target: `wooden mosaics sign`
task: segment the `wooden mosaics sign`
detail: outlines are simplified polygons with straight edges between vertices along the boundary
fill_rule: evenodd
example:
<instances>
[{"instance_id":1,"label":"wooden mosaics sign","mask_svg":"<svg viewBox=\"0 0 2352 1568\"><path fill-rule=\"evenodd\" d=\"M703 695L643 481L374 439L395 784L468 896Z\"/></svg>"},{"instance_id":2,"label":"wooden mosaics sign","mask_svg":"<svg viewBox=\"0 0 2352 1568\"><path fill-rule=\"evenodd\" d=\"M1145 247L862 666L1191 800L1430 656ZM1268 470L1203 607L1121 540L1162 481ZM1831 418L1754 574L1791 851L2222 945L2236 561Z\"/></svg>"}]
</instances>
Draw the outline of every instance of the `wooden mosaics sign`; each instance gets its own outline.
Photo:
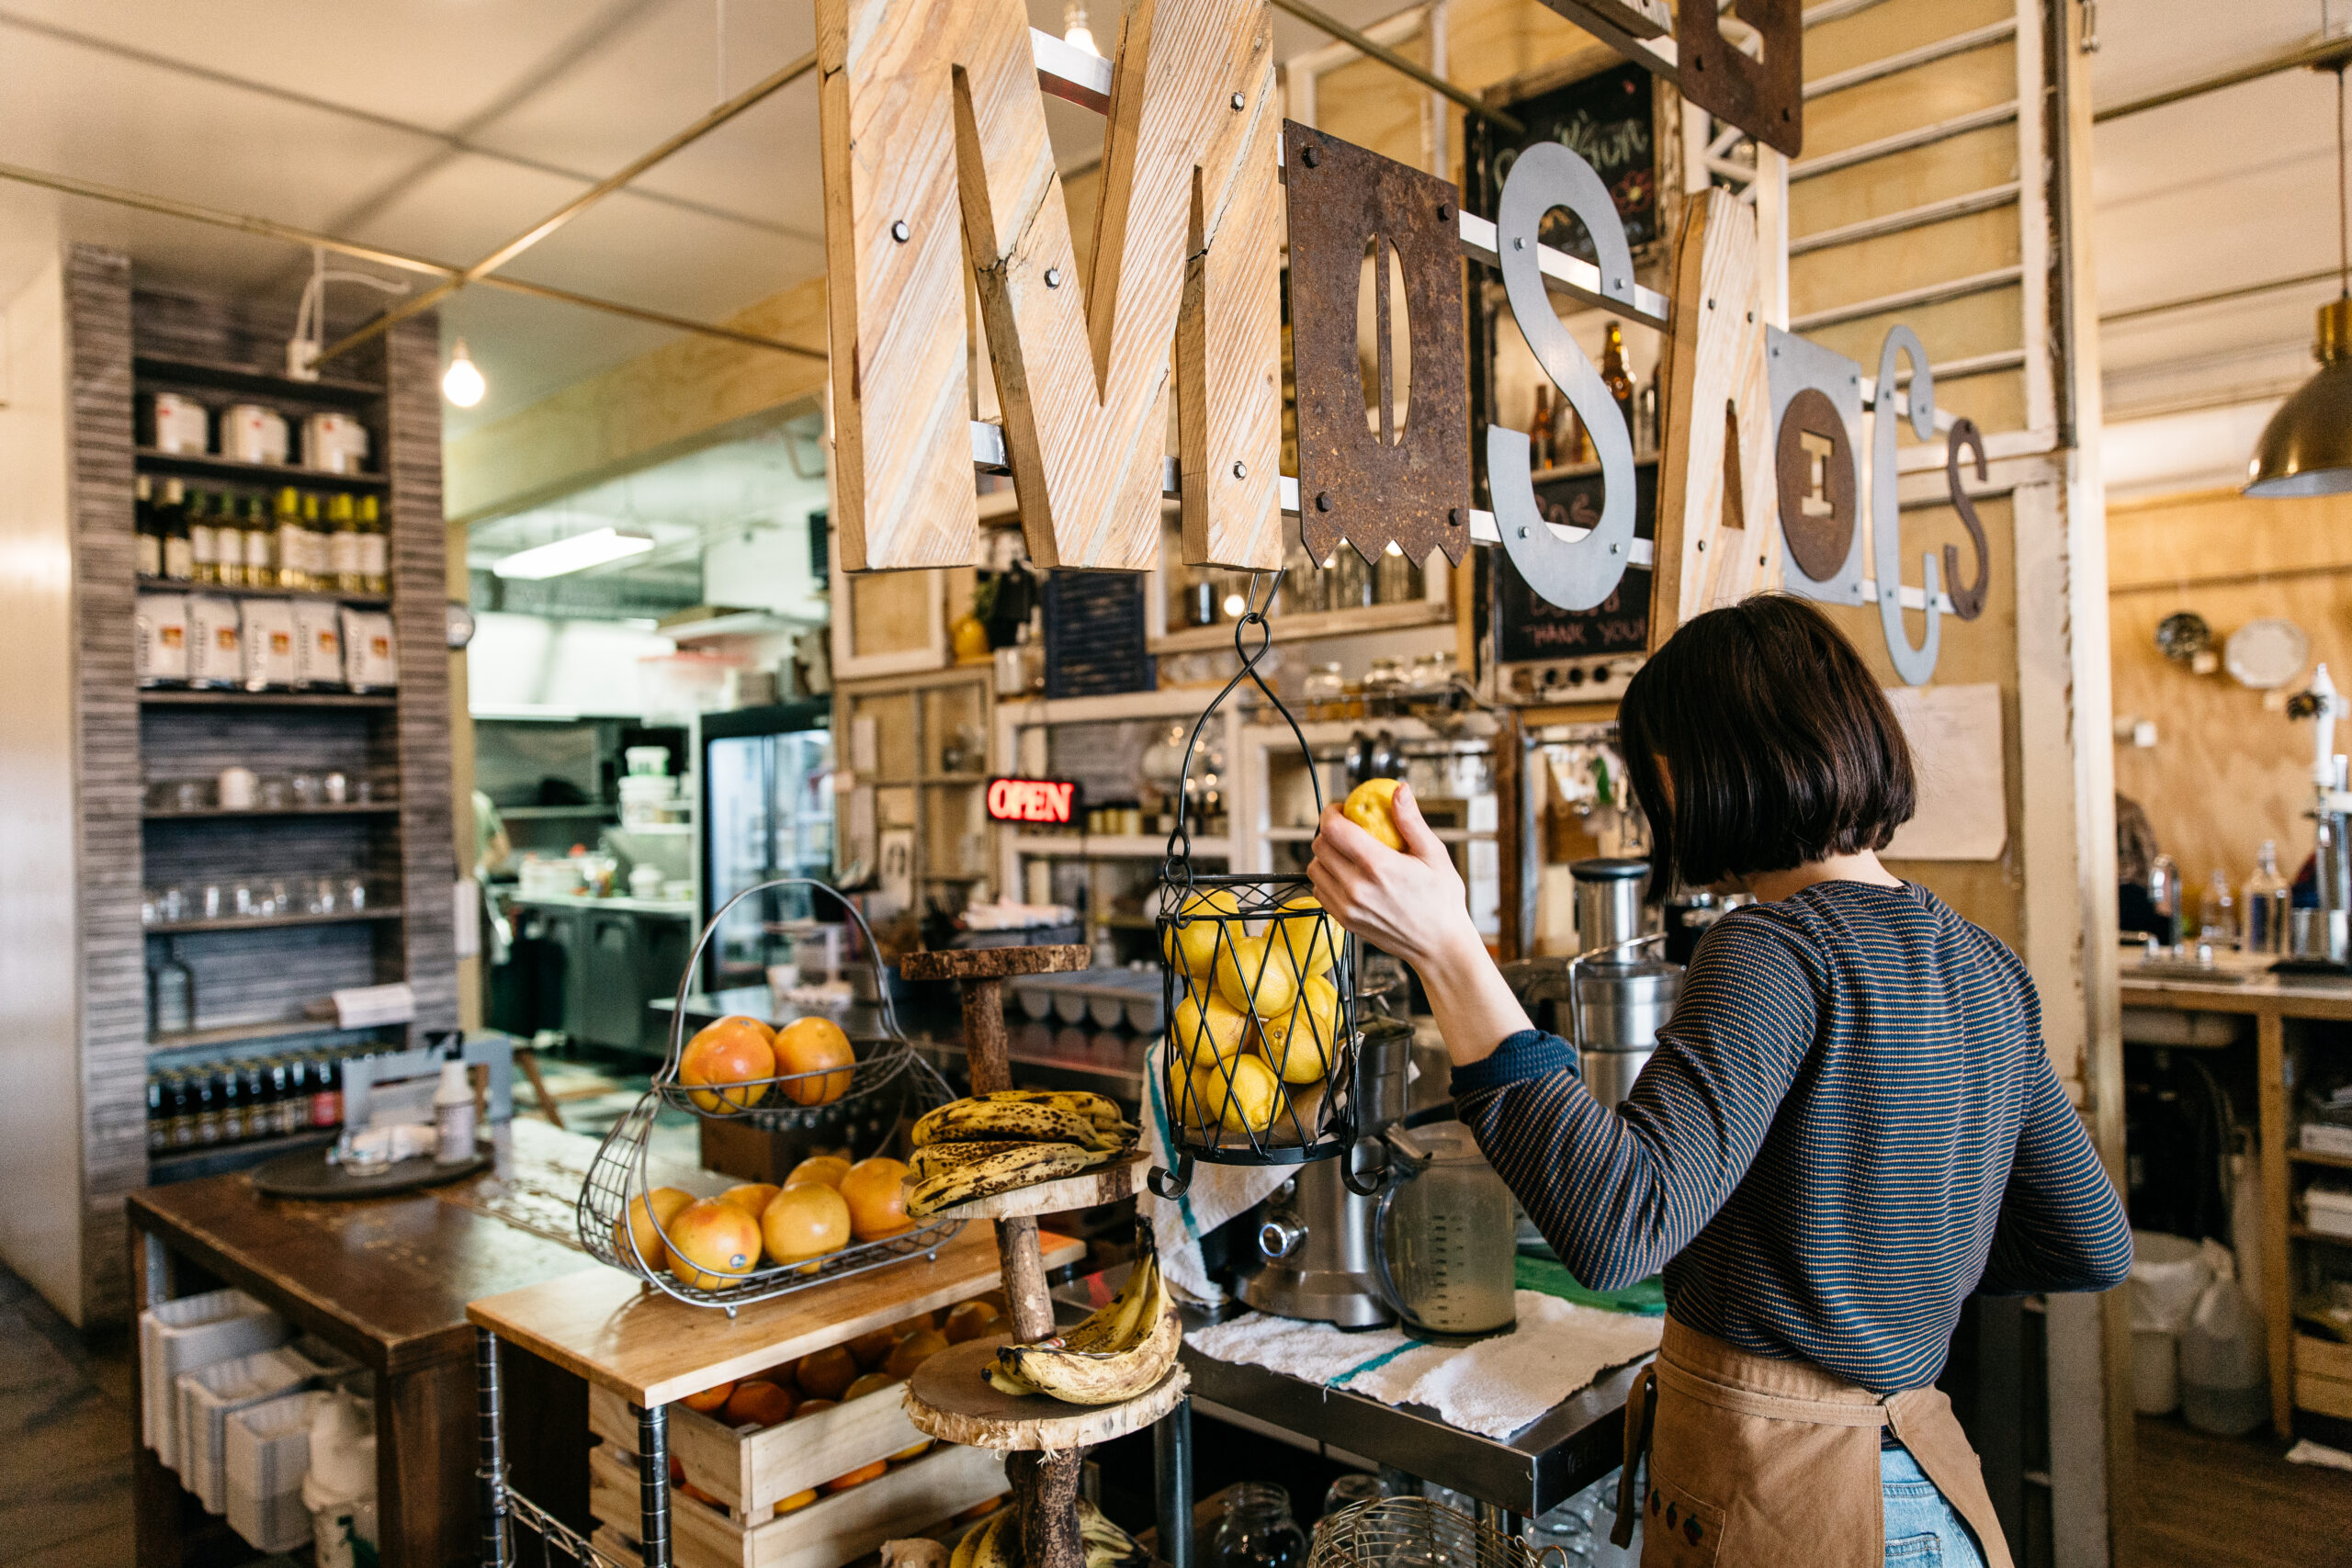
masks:
<instances>
[{"instance_id":1,"label":"wooden mosaics sign","mask_svg":"<svg viewBox=\"0 0 2352 1568\"><path fill-rule=\"evenodd\" d=\"M1159 563L1162 496L1181 496L1187 564L1279 570L1291 528L1362 552L1498 544L1536 594L1569 611L1606 603L1632 566L1652 567L1651 646L1702 611L1773 587L1879 611L1892 662L1915 685L1931 678L1944 617L1981 612L1988 566L1979 528L1968 573L1950 547L1905 587L1895 483L1897 422L1950 434L1947 483L1967 523L1960 452L1982 441L1936 416L1927 352L1906 326L1891 329L1875 373L1765 321L1755 211L1718 188L1688 204L1668 296L1637 285L1623 226L1600 176L1569 147L1541 141L1515 159L1491 220L1462 210L1454 186L1279 118L1265 0L1135 0L1107 62L1028 28L1021 0L818 0L838 522L845 571L966 565L977 548L974 465L1012 473L1030 556L1042 566L1143 570ZM1498 424L1472 433L1464 419L1463 256L1495 265L1530 353L1591 434L1604 488L1591 528L1548 522L1535 496L1529 437ZM1623 414L1551 303L1555 291L1668 333L1657 542L1635 538L1634 446ZM1709 35L1679 51L1683 93L1777 149L1802 145L1797 5L1759 6L1768 72ZM1087 265L1080 266L1045 125L1048 92L1106 115L1101 195ZM1655 70L1637 42L1665 32L1663 0L1545 0ZM1282 420L1281 279L1287 240L1305 487L1278 471ZM966 278L974 280L1003 413L1001 425L969 420ZM1543 244L1542 223L1557 209L1582 222L1595 262ZM1357 354L1359 291L1377 293L1376 383ZM1392 386L1391 315L1414 370L1409 399ZM1472 444L1483 447L1492 512L1470 509ZM1283 146L1287 133L1300 208L1284 218ZM1180 454L1163 455L1172 392ZM1910 642L1905 612L1924 617L1924 641Z\"/></svg>"}]
</instances>

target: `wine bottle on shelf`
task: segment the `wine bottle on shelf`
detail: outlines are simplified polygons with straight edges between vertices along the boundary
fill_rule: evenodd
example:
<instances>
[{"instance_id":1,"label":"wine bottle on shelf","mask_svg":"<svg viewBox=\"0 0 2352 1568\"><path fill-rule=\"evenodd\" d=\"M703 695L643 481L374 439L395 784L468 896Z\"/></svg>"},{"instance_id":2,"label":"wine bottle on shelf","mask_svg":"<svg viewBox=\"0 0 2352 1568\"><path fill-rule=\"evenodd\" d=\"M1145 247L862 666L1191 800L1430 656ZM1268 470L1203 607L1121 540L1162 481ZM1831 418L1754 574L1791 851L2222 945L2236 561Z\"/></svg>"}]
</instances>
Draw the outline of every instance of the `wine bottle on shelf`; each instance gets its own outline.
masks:
<instances>
[{"instance_id":1,"label":"wine bottle on shelf","mask_svg":"<svg viewBox=\"0 0 2352 1568\"><path fill-rule=\"evenodd\" d=\"M322 591L333 588L328 525L324 517L320 495L315 492L304 492L301 498L303 542L302 569L307 588Z\"/></svg>"},{"instance_id":2,"label":"wine bottle on shelf","mask_svg":"<svg viewBox=\"0 0 2352 1568\"><path fill-rule=\"evenodd\" d=\"M156 510L163 538L162 551L163 575L168 581L184 583L194 581L194 568L186 507L185 484L175 478L164 481L163 498Z\"/></svg>"},{"instance_id":3,"label":"wine bottle on shelf","mask_svg":"<svg viewBox=\"0 0 2352 1568\"><path fill-rule=\"evenodd\" d=\"M1626 367L1624 344L1619 325L1612 320L1608 323L1600 372L1601 378L1624 420L1629 437L1633 436L1635 428L1634 383Z\"/></svg>"},{"instance_id":4,"label":"wine bottle on shelf","mask_svg":"<svg viewBox=\"0 0 2352 1568\"><path fill-rule=\"evenodd\" d=\"M360 536L360 568L363 592L376 595L389 594L389 537L376 496L363 496L358 502Z\"/></svg>"},{"instance_id":5,"label":"wine bottle on shelf","mask_svg":"<svg viewBox=\"0 0 2352 1568\"><path fill-rule=\"evenodd\" d=\"M299 591L310 586L303 570L306 549L299 492L290 486L280 489L276 501L273 556L277 587Z\"/></svg>"},{"instance_id":6,"label":"wine bottle on shelf","mask_svg":"<svg viewBox=\"0 0 2352 1568\"><path fill-rule=\"evenodd\" d=\"M218 548L217 531L211 507L212 498L204 491L188 493L186 509L186 528L190 546L191 581L199 584L213 585L222 582Z\"/></svg>"},{"instance_id":7,"label":"wine bottle on shelf","mask_svg":"<svg viewBox=\"0 0 2352 1568\"><path fill-rule=\"evenodd\" d=\"M266 588L277 585L274 563L273 531L262 497L256 494L245 498L242 530L247 584L252 587Z\"/></svg>"},{"instance_id":8,"label":"wine bottle on shelf","mask_svg":"<svg viewBox=\"0 0 2352 1568\"><path fill-rule=\"evenodd\" d=\"M1533 412L1529 434L1532 447L1531 459L1533 468L1540 470L1554 467L1552 391L1548 381L1539 382L1535 388Z\"/></svg>"},{"instance_id":9,"label":"wine bottle on shelf","mask_svg":"<svg viewBox=\"0 0 2352 1568\"><path fill-rule=\"evenodd\" d=\"M163 576L163 540L155 513L153 479L146 475L139 475L135 481L135 571L141 579L153 579Z\"/></svg>"},{"instance_id":10,"label":"wine bottle on shelf","mask_svg":"<svg viewBox=\"0 0 2352 1568\"><path fill-rule=\"evenodd\" d=\"M359 535L353 496L339 492L328 499L329 537L329 573L337 591L345 593L358 593L362 587Z\"/></svg>"},{"instance_id":11,"label":"wine bottle on shelf","mask_svg":"<svg viewBox=\"0 0 2352 1568\"><path fill-rule=\"evenodd\" d=\"M243 587L255 585L247 569L242 497L223 492L216 498L215 525L218 580L226 586Z\"/></svg>"}]
</instances>

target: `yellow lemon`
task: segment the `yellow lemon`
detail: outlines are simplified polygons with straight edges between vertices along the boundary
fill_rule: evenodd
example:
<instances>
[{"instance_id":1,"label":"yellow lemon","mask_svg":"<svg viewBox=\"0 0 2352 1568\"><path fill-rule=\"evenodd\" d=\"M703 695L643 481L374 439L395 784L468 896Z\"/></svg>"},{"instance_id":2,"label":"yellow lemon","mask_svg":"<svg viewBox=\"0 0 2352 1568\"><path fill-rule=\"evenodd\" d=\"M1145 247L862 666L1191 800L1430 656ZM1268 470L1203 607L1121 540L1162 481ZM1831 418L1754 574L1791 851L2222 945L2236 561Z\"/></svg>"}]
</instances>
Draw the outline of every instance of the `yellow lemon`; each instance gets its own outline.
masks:
<instances>
[{"instance_id":1,"label":"yellow lemon","mask_svg":"<svg viewBox=\"0 0 2352 1568\"><path fill-rule=\"evenodd\" d=\"M1327 977L1314 975L1303 983L1298 1006L1277 1017L1256 1021L1253 1043L1284 1082L1295 1085L1318 1081L1326 1075L1336 1041L1338 997L1335 985Z\"/></svg>"},{"instance_id":2,"label":"yellow lemon","mask_svg":"<svg viewBox=\"0 0 2352 1568\"><path fill-rule=\"evenodd\" d=\"M1221 921L1198 918L1169 927L1163 938L1163 953L1170 965L1193 976L1208 976L1218 952ZM1232 893L1221 888L1193 894L1179 908L1178 914L1184 917L1238 913L1239 904ZM1228 928L1236 938L1241 934L1241 927L1234 924Z\"/></svg>"},{"instance_id":3,"label":"yellow lemon","mask_svg":"<svg viewBox=\"0 0 2352 1568\"><path fill-rule=\"evenodd\" d=\"M1322 911L1319 900L1312 895L1300 895L1288 899L1279 907L1285 916L1275 920L1272 929L1276 938L1271 945L1286 951L1294 970L1307 976L1327 974L1333 968L1340 932ZM1308 911L1303 914L1292 914L1288 911Z\"/></svg>"},{"instance_id":4,"label":"yellow lemon","mask_svg":"<svg viewBox=\"0 0 2352 1568\"><path fill-rule=\"evenodd\" d=\"M1244 1127L1261 1134L1270 1127L1284 1103L1282 1087L1273 1071L1259 1057L1241 1055L1226 1063L1204 1064L1192 1075L1192 1092L1199 1124L1211 1133L1235 1134Z\"/></svg>"},{"instance_id":5,"label":"yellow lemon","mask_svg":"<svg viewBox=\"0 0 2352 1568\"><path fill-rule=\"evenodd\" d=\"M1298 976L1286 951L1267 937L1233 936L1216 956L1216 975L1218 996L1236 1011L1271 1018L1288 1011L1297 994Z\"/></svg>"},{"instance_id":6,"label":"yellow lemon","mask_svg":"<svg viewBox=\"0 0 2352 1568\"><path fill-rule=\"evenodd\" d=\"M1170 1036L1177 1055L1188 1070L1201 1062L1236 1055L1243 1047L1249 1018L1213 993L1201 998L1189 992L1176 1007Z\"/></svg>"},{"instance_id":7,"label":"yellow lemon","mask_svg":"<svg viewBox=\"0 0 2352 1568\"><path fill-rule=\"evenodd\" d=\"M1399 782L1391 778L1374 778L1358 784L1347 796L1342 807L1342 814L1389 849L1402 852L1406 847L1395 822L1393 802Z\"/></svg>"}]
</instances>

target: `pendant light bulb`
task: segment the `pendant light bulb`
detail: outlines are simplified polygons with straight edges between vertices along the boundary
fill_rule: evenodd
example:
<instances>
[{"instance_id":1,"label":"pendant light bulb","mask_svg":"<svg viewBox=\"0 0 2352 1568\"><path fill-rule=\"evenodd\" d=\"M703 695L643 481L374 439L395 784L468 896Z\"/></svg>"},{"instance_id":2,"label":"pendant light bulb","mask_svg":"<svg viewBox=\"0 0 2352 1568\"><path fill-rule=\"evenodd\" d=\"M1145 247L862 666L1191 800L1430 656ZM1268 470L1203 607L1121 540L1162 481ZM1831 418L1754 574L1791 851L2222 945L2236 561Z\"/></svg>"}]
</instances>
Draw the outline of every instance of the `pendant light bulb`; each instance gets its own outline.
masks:
<instances>
[{"instance_id":1,"label":"pendant light bulb","mask_svg":"<svg viewBox=\"0 0 2352 1568\"><path fill-rule=\"evenodd\" d=\"M441 383L443 393L449 402L460 408L471 408L479 403L486 391L486 382L481 373L470 359L465 341L460 337L457 342Z\"/></svg>"},{"instance_id":2,"label":"pendant light bulb","mask_svg":"<svg viewBox=\"0 0 2352 1568\"><path fill-rule=\"evenodd\" d=\"M2346 210L2346 67L2348 60L2340 56L2322 69L2333 69L2336 77L2340 298L2319 309L2313 353L2322 368L2274 412L2258 439L2243 494L2261 498L2301 498L2352 491L2352 217Z\"/></svg>"},{"instance_id":3,"label":"pendant light bulb","mask_svg":"<svg viewBox=\"0 0 2352 1568\"><path fill-rule=\"evenodd\" d=\"M1101 52L1089 26L1087 9L1081 0L1069 0L1065 8L1065 24L1064 41L1073 47L1099 56Z\"/></svg>"}]
</instances>

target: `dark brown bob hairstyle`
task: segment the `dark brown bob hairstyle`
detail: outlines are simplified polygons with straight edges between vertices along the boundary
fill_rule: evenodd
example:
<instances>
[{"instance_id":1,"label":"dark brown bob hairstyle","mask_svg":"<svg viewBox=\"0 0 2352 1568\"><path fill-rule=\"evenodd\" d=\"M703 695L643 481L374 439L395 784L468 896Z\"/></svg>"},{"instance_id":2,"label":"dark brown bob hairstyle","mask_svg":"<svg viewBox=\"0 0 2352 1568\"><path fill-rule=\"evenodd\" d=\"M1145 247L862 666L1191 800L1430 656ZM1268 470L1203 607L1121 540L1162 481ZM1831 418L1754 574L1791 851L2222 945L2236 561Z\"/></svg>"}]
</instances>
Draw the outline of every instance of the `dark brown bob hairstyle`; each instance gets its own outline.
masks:
<instances>
[{"instance_id":1,"label":"dark brown bob hairstyle","mask_svg":"<svg viewBox=\"0 0 2352 1568\"><path fill-rule=\"evenodd\" d=\"M1653 896L1799 865L1831 855L1883 849L1917 807L1915 773L1907 742L1880 687L1851 644L1816 608L1796 597L1764 595L1699 615L1681 627L1633 677L1622 697L1618 724L1629 781L1652 829Z\"/></svg>"}]
</instances>

